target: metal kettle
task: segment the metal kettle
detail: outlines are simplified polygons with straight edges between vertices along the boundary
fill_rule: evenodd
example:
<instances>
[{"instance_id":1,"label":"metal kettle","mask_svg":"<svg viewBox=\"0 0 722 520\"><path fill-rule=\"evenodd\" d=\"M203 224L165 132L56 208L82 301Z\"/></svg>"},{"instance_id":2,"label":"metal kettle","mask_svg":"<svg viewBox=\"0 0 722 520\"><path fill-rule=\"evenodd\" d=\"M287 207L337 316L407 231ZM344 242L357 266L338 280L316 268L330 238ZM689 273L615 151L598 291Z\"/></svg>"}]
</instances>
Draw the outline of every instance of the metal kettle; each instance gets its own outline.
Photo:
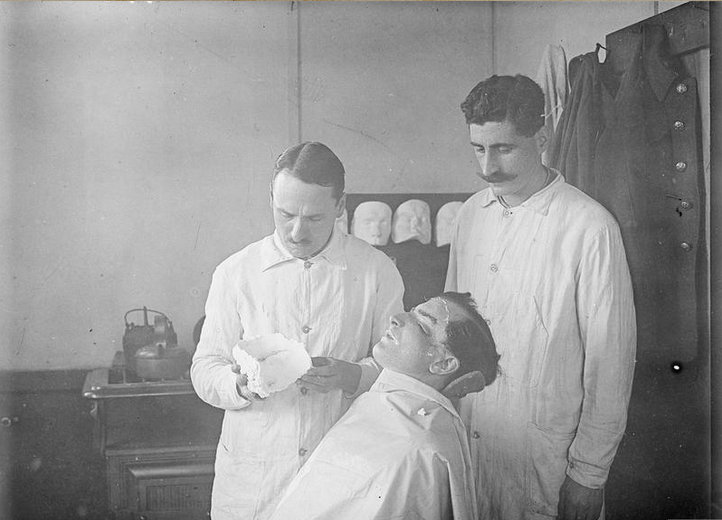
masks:
<instances>
[{"instance_id":1,"label":"metal kettle","mask_svg":"<svg viewBox=\"0 0 722 520\"><path fill-rule=\"evenodd\" d=\"M140 349L149 345L161 344L165 347L172 348L177 347L178 341L172 323L164 313L149 309L144 306L143 308L133 309L126 312L124 317L125 325L125 332L123 338L123 349L127 371L132 375L144 378L142 374L138 374L138 359L137 354ZM143 324L139 325L128 321L128 314L141 311L143 315ZM149 324L148 313L155 313L153 326ZM159 351L159 358L165 352Z\"/></svg>"}]
</instances>

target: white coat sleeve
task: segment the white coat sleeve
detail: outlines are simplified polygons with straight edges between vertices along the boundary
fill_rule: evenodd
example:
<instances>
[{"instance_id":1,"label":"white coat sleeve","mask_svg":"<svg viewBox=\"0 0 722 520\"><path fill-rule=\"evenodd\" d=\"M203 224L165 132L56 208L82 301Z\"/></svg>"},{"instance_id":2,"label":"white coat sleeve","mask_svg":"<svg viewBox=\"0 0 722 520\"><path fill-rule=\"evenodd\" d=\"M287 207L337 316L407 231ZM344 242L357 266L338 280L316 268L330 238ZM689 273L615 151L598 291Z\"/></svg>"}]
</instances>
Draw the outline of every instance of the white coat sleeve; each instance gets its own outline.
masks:
<instances>
[{"instance_id":1,"label":"white coat sleeve","mask_svg":"<svg viewBox=\"0 0 722 520\"><path fill-rule=\"evenodd\" d=\"M585 245L586 252L578 271L577 300L578 317L584 351L584 368L583 375L584 397L579 425L569 452L567 475L578 483L591 488L603 487L626 426L628 404L631 392L636 350L636 325L631 280L619 229L615 223L604 228Z\"/></svg>"},{"instance_id":2,"label":"white coat sleeve","mask_svg":"<svg viewBox=\"0 0 722 520\"><path fill-rule=\"evenodd\" d=\"M379 268L379 276L377 286L376 302L373 313L372 331L368 347L368 356L359 362L362 370L361 377L357 391L351 395L347 395L348 398L354 398L364 392L368 391L380 374L381 368L371 356L373 347L383 335L388 327L390 317L403 311L403 301L404 287L402 278L396 267L390 259L385 258Z\"/></svg>"},{"instance_id":3,"label":"white coat sleeve","mask_svg":"<svg viewBox=\"0 0 722 520\"><path fill-rule=\"evenodd\" d=\"M194 354L190 373L193 386L198 396L209 405L228 410L239 409L247 406L251 403L239 395L236 386L237 375L232 371L233 362L232 348L243 336L243 328L237 309L234 293L235 288L230 285L221 270L215 269L205 308L205 318L199 343Z\"/></svg>"}]
</instances>

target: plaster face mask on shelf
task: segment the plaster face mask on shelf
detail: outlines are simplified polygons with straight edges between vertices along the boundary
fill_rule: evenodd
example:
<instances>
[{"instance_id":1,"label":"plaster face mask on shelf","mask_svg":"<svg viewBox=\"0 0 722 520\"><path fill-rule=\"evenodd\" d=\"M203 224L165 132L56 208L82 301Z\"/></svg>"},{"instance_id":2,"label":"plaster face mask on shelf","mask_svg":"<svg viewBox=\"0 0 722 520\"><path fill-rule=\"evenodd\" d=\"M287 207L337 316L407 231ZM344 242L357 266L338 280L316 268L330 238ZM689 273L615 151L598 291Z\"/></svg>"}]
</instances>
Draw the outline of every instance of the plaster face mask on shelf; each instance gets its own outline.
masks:
<instances>
[{"instance_id":1,"label":"plaster face mask on shelf","mask_svg":"<svg viewBox=\"0 0 722 520\"><path fill-rule=\"evenodd\" d=\"M431 241L431 233L430 210L429 206L426 202L416 199L411 199L401 204L397 209L393 217L392 234L392 239L394 243L400 243L414 239L423 244L429 244Z\"/></svg>"},{"instance_id":2,"label":"plaster face mask on shelf","mask_svg":"<svg viewBox=\"0 0 722 520\"><path fill-rule=\"evenodd\" d=\"M359 204L354 213L351 226L353 235L375 246L385 246L388 242L391 227L392 211L388 204L378 201L368 201Z\"/></svg>"},{"instance_id":3,"label":"plaster face mask on shelf","mask_svg":"<svg viewBox=\"0 0 722 520\"><path fill-rule=\"evenodd\" d=\"M457 214L463 203L459 201L451 201L442 206L437 213L435 224L435 229L436 245L439 247L450 244L452 235L454 230L454 222Z\"/></svg>"}]
</instances>

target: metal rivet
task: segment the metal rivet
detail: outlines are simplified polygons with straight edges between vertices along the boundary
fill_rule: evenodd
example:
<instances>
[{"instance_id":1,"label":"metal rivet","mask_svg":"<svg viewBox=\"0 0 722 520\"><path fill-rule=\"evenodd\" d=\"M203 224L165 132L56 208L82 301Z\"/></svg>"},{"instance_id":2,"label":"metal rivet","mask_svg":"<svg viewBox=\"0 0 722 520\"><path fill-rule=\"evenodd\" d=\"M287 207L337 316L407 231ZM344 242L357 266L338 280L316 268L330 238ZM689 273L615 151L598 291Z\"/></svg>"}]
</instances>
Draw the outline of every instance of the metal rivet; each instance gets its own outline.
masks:
<instances>
[{"instance_id":1,"label":"metal rivet","mask_svg":"<svg viewBox=\"0 0 722 520\"><path fill-rule=\"evenodd\" d=\"M679 121L675 121L673 125L675 130L680 131L684 130L685 126L685 123L681 121L677 120Z\"/></svg>"},{"instance_id":2,"label":"metal rivet","mask_svg":"<svg viewBox=\"0 0 722 520\"><path fill-rule=\"evenodd\" d=\"M473 434L473 438L476 439L480 438L480 434L479 433L475 431Z\"/></svg>"},{"instance_id":3,"label":"metal rivet","mask_svg":"<svg viewBox=\"0 0 722 520\"><path fill-rule=\"evenodd\" d=\"M686 252L690 252L693 248L694 247L690 244L686 242L682 242L680 245L681 249Z\"/></svg>"},{"instance_id":4,"label":"metal rivet","mask_svg":"<svg viewBox=\"0 0 722 520\"><path fill-rule=\"evenodd\" d=\"M683 83L681 83L677 85L676 88L677 93L682 94L686 93L688 89L687 85Z\"/></svg>"},{"instance_id":5,"label":"metal rivet","mask_svg":"<svg viewBox=\"0 0 722 520\"><path fill-rule=\"evenodd\" d=\"M495 264L491 264L490 269L492 272L496 273L498 270L498 266Z\"/></svg>"},{"instance_id":6,"label":"metal rivet","mask_svg":"<svg viewBox=\"0 0 722 520\"><path fill-rule=\"evenodd\" d=\"M300 456L304 456L307 452L308 451L304 448L300 448L298 452Z\"/></svg>"},{"instance_id":7,"label":"metal rivet","mask_svg":"<svg viewBox=\"0 0 722 520\"><path fill-rule=\"evenodd\" d=\"M308 392L308 388L306 387L301 387L300 391L302 395L306 395Z\"/></svg>"},{"instance_id":8,"label":"metal rivet","mask_svg":"<svg viewBox=\"0 0 722 520\"><path fill-rule=\"evenodd\" d=\"M309 261L305 261L304 264L304 268L309 269L311 268L313 264Z\"/></svg>"},{"instance_id":9,"label":"metal rivet","mask_svg":"<svg viewBox=\"0 0 722 520\"><path fill-rule=\"evenodd\" d=\"M687 166L687 163L683 161L680 161L675 164L675 168L676 170L681 172L686 170Z\"/></svg>"},{"instance_id":10,"label":"metal rivet","mask_svg":"<svg viewBox=\"0 0 722 520\"><path fill-rule=\"evenodd\" d=\"M302 332L305 334L309 333L311 329L308 325L306 325L302 327Z\"/></svg>"},{"instance_id":11,"label":"metal rivet","mask_svg":"<svg viewBox=\"0 0 722 520\"><path fill-rule=\"evenodd\" d=\"M688 210L692 208L693 206L693 204L687 201L682 201L680 204L681 209L686 210Z\"/></svg>"}]
</instances>

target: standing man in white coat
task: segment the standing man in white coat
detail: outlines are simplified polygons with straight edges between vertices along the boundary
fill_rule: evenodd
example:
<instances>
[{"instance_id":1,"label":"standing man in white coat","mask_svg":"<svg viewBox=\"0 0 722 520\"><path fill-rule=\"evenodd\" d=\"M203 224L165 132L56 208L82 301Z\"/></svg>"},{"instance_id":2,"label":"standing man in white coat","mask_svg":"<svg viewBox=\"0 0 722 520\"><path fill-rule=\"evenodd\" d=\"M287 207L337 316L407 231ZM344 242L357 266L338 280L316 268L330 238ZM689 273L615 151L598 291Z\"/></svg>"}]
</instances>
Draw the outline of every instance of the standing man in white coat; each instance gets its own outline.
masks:
<instances>
[{"instance_id":1,"label":"standing man in white coat","mask_svg":"<svg viewBox=\"0 0 722 520\"><path fill-rule=\"evenodd\" d=\"M390 316L402 311L403 281L390 258L361 240L338 231L334 223L345 211L345 171L338 157L322 143L308 142L287 149L276 162L270 190L275 232L226 259L215 269L205 309L206 318L191 369L192 384L202 400L225 411L215 465L211 517L215 520L263 520L269 516L281 494L331 426L344 414L354 396L370 387L381 369L369 356L370 349L384 333ZM324 358L293 386L263 399L254 398L246 386L245 378L234 371L232 348L240 340L271 334L279 333L303 343L311 357Z\"/></svg>"},{"instance_id":2,"label":"standing man in white coat","mask_svg":"<svg viewBox=\"0 0 722 520\"><path fill-rule=\"evenodd\" d=\"M631 282L619 228L613 217L598 203L566 182L558 172L545 166L540 159L550 139L544 126L544 96L539 86L526 76L493 76L475 86L461 106L483 178L490 186L470 198L459 212L451 248L446 290L470 292L487 318L500 355L501 376L481 393L469 395L461 401L461 415L468 427L482 519L509 520L528 519L597 520L603 512L603 489L626 424L636 348L636 325Z\"/></svg>"}]
</instances>

